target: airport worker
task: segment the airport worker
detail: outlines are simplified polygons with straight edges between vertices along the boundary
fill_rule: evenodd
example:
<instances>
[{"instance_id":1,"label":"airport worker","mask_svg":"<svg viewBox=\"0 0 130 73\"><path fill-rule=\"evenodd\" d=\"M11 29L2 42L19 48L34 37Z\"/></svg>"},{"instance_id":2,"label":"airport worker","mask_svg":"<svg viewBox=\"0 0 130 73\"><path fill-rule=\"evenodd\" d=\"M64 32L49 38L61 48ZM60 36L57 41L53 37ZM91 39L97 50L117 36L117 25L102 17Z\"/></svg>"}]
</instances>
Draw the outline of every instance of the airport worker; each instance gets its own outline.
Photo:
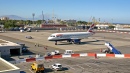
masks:
<instances>
[{"instance_id":1,"label":"airport worker","mask_svg":"<svg viewBox=\"0 0 130 73\"><path fill-rule=\"evenodd\" d=\"M45 50L47 50L47 47L44 47Z\"/></svg>"},{"instance_id":2,"label":"airport worker","mask_svg":"<svg viewBox=\"0 0 130 73\"><path fill-rule=\"evenodd\" d=\"M39 47L39 44L36 45Z\"/></svg>"},{"instance_id":3,"label":"airport worker","mask_svg":"<svg viewBox=\"0 0 130 73\"><path fill-rule=\"evenodd\" d=\"M35 48L37 44L35 42Z\"/></svg>"}]
</instances>

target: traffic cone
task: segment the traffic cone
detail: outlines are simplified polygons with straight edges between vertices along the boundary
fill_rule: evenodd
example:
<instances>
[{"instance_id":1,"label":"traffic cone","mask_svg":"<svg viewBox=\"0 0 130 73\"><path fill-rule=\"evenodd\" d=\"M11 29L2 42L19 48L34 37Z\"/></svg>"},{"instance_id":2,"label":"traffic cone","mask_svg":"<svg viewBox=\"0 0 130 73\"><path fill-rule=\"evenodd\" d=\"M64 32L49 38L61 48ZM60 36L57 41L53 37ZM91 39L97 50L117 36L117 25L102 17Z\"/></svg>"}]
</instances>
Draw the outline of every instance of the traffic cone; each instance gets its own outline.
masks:
<instances>
[{"instance_id":1,"label":"traffic cone","mask_svg":"<svg viewBox=\"0 0 130 73\"><path fill-rule=\"evenodd\" d=\"M102 49L100 49L100 52L102 52Z\"/></svg>"},{"instance_id":2,"label":"traffic cone","mask_svg":"<svg viewBox=\"0 0 130 73\"><path fill-rule=\"evenodd\" d=\"M95 59L97 59L97 54L95 54Z\"/></svg>"}]
</instances>

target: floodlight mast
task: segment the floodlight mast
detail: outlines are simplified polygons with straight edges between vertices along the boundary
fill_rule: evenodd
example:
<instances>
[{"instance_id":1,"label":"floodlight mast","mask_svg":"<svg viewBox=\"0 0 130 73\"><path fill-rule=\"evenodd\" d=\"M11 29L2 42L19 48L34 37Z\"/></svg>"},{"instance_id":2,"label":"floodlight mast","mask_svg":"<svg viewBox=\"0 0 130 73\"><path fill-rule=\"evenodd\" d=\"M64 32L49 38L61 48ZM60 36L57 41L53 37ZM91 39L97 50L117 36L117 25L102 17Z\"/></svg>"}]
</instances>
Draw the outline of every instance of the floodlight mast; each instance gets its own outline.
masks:
<instances>
[{"instance_id":1,"label":"floodlight mast","mask_svg":"<svg viewBox=\"0 0 130 73\"><path fill-rule=\"evenodd\" d=\"M34 19L35 13L32 13L33 19L33 25L34 23Z\"/></svg>"}]
</instances>

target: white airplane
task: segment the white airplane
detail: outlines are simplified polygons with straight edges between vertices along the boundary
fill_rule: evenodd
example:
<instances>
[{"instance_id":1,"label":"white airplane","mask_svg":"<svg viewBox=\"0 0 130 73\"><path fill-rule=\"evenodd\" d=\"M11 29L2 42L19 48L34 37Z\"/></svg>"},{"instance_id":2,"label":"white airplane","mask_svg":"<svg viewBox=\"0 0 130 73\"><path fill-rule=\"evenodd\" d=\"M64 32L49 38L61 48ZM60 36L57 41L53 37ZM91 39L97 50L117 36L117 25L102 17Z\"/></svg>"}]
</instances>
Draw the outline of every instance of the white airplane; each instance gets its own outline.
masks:
<instances>
[{"instance_id":1,"label":"white airplane","mask_svg":"<svg viewBox=\"0 0 130 73\"><path fill-rule=\"evenodd\" d=\"M94 34L96 33L91 30L94 28L94 24L92 24L88 30L89 31L83 32L72 32L60 33L56 33L50 34L52 35L48 37L48 41L55 41L55 45L57 45L57 41L63 41L67 40L67 42L74 43L75 44L76 43L80 44L81 40L82 39L87 38L93 35Z\"/></svg>"}]
</instances>

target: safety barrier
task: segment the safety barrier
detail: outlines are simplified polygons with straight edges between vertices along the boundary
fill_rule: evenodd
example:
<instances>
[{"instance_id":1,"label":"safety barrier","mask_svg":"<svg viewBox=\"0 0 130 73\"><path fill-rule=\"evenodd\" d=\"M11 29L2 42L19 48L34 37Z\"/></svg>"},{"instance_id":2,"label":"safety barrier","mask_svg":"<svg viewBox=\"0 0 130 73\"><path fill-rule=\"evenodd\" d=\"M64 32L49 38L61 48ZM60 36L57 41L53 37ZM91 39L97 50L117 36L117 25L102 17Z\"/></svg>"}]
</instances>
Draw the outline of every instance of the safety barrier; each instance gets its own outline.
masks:
<instances>
[{"instance_id":1,"label":"safety barrier","mask_svg":"<svg viewBox=\"0 0 130 73\"><path fill-rule=\"evenodd\" d=\"M130 58L130 54L124 54L125 59L126 58Z\"/></svg>"},{"instance_id":2,"label":"safety barrier","mask_svg":"<svg viewBox=\"0 0 130 73\"><path fill-rule=\"evenodd\" d=\"M129 32L124 32L116 31L104 30L95 30L97 31L106 32L110 32L123 34L129 34Z\"/></svg>"},{"instance_id":3,"label":"safety barrier","mask_svg":"<svg viewBox=\"0 0 130 73\"><path fill-rule=\"evenodd\" d=\"M52 56L48 56L44 57L46 61L47 58L48 59L52 59L54 57Z\"/></svg>"},{"instance_id":4,"label":"safety barrier","mask_svg":"<svg viewBox=\"0 0 130 73\"><path fill-rule=\"evenodd\" d=\"M80 57L88 56L88 54L86 53L80 53Z\"/></svg>"},{"instance_id":5,"label":"safety barrier","mask_svg":"<svg viewBox=\"0 0 130 73\"><path fill-rule=\"evenodd\" d=\"M106 54L97 54L97 57L106 57Z\"/></svg>"},{"instance_id":6,"label":"safety barrier","mask_svg":"<svg viewBox=\"0 0 130 73\"><path fill-rule=\"evenodd\" d=\"M106 57L115 57L115 54L106 54Z\"/></svg>"},{"instance_id":7,"label":"safety barrier","mask_svg":"<svg viewBox=\"0 0 130 73\"><path fill-rule=\"evenodd\" d=\"M27 61L25 62L29 62L36 61L36 58L30 58L25 60Z\"/></svg>"},{"instance_id":8,"label":"safety barrier","mask_svg":"<svg viewBox=\"0 0 130 73\"><path fill-rule=\"evenodd\" d=\"M125 34L129 34L129 32L123 32L112 30L114 31L110 30L93 30L96 31L105 32L109 32L113 33L111 32L116 33ZM65 28L61 30L59 31L83 31L83 29L70 28ZM86 28L85 30L87 30Z\"/></svg>"},{"instance_id":9,"label":"safety barrier","mask_svg":"<svg viewBox=\"0 0 130 73\"><path fill-rule=\"evenodd\" d=\"M43 60L44 60L44 57L40 57L36 58L36 61Z\"/></svg>"},{"instance_id":10,"label":"safety barrier","mask_svg":"<svg viewBox=\"0 0 130 73\"><path fill-rule=\"evenodd\" d=\"M88 53L88 56L95 56L97 54L95 53Z\"/></svg>"},{"instance_id":11,"label":"safety barrier","mask_svg":"<svg viewBox=\"0 0 130 73\"><path fill-rule=\"evenodd\" d=\"M115 54L115 57L122 57L123 59L124 55L125 54Z\"/></svg>"},{"instance_id":12,"label":"safety barrier","mask_svg":"<svg viewBox=\"0 0 130 73\"><path fill-rule=\"evenodd\" d=\"M109 57L122 58L130 58L130 54L113 54L99 53L82 53L78 54L67 54L57 55L46 57L45 56L46 61L48 59L53 59L64 58L77 57L86 57L87 56L96 58L101 57Z\"/></svg>"},{"instance_id":13,"label":"safety barrier","mask_svg":"<svg viewBox=\"0 0 130 73\"><path fill-rule=\"evenodd\" d=\"M58 58L62 58L62 55L55 55L51 57L55 59Z\"/></svg>"},{"instance_id":14,"label":"safety barrier","mask_svg":"<svg viewBox=\"0 0 130 73\"><path fill-rule=\"evenodd\" d=\"M62 57L63 58L67 57L71 57L71 54L63 54Z\"/></svg>"},{"instance_id":15,"label":"safety barrier","mask_svg":"<svg viewBox=\"0 0 130 73\"><path fill-rule=\"evenodd\" d=\"M80 57L80 54L71 54L71 57Z\"/></svg>"}]
</instances>

